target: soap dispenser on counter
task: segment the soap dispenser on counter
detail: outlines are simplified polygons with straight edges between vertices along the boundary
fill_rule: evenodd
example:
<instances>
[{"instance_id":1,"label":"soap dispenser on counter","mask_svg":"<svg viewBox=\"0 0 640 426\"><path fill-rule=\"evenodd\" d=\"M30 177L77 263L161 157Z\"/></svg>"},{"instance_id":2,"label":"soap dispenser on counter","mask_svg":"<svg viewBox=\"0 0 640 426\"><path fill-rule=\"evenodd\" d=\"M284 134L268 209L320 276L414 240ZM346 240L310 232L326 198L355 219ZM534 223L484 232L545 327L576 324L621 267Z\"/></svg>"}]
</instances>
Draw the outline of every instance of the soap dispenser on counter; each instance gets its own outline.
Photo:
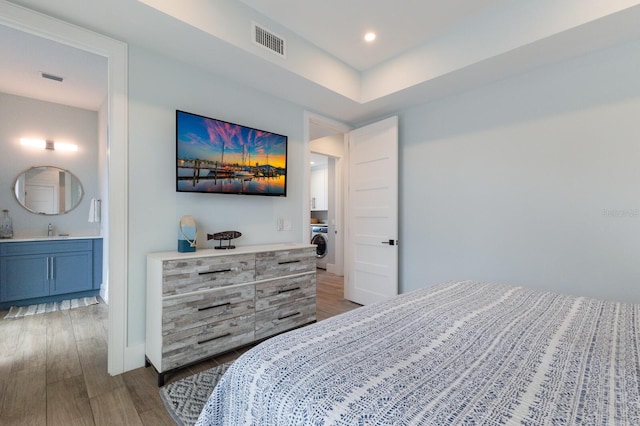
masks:
<instances>
[{"instance_id":1,"label":"soap dispenser on counter","mask_svg":"<svg viewBox=\"0 0 640 426\"><path fill-rule=\"evenodd\" d=\"M48 231L47 235L50 237L52 237L54 235L53 230L53 226L50 222L48 226Z\"/></svg>"},{"instance_id":2,"label":"soap dispenser on counter","mask_svg":"<svg viewBox=\"0 0 640 426\"><path fill-rule=\"evenodd\" d=\"M13 231L12 220L9 215L7 209L2 210L3 214L0 220L0 239L8 239L13 238Z\"/></svg>"}]
</instances>

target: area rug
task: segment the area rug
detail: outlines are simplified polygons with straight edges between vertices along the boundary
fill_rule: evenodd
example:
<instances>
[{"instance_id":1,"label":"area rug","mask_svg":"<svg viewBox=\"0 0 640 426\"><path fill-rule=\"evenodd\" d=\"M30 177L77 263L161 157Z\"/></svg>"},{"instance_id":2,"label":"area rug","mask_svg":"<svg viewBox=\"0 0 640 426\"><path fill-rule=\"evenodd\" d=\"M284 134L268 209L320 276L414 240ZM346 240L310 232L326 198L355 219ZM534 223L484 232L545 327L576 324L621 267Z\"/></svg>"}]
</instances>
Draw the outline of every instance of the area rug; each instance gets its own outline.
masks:
<instances>
[{"instance_id":1,"label":"area rug","mask_svg":"<svg viewBox=\"0 0 640 426\"><path fill-rule=\"evenodd\" d=\"M79 298L48 303L37 304L25 306L12 306L9 312L5 317L5 319L16 318L32 315L65 310L92 305L99 303L96 297L85 297L83 298Z\"/></svg>"},{"instance_id":2,"label":"area rug","mask_svg":"<svg viewBox=\"0 0 640 426\"><path fill-rule=\"evenodd\" d=\"M231 363L226 363L195 374L166 385L160 389L160 395L168 412L177 424L183 426L190 426L195 424L201 411L216 385Z\"/></svg>"}]
</instances>

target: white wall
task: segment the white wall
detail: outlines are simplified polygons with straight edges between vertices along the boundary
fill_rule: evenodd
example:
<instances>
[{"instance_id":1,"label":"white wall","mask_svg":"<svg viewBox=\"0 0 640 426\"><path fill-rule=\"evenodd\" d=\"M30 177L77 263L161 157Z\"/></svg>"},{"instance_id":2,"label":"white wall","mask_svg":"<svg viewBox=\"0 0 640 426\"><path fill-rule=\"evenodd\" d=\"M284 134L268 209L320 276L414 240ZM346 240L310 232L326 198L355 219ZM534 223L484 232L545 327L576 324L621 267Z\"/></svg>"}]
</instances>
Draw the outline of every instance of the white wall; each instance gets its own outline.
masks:
<instances>
[{"instance_id":1,"label":"white wall","mask_svg":"<svg viewBox=\"0 0 640 426\"><path fill-rule=\"evenodd\" d=\"M0 156L0 208L8 208L13 221L15 237L47 236L47 224L52 222L57 233L68 233L72 235L99 235L99 226L88 222L89 200L94 197L99 198L98 176L96 172L98 165L98 116L96 112L4 93L0 93L0 145L2 149ZM21 206L10 189L17 175L32 166L53 166L68 170L81 180L85 194L79 206L67 214L48 216L31 213ZM54 151L23 146L19 143L21 137L27 137L74 143L79 147L77 152Z\"/></svg>"},{"instance_id":2,"label":"white wall","mask_svg":"<svg viewBox=\"0 0 640 426\"><path fill-rule=\"evenodd\" d=\"M186 65L134 46L130 46L129 55L129 208L130 243L129 248L129 269L128 344L144 343L144 333L146 274L146 256L148 252L177 250L178 221L182 215L192 215L197 223L197 248L214 247L215 241L206 242L206 233L228 230L238 230L244 235L233 242L240 245L295 241L303 242L301 233L303 168L309 165L304 163L303 130L303 109L299 107ZM288 136L288 162L287 197L248 196L213 194L175 193L175 113L177 109L262 129ZM292 220L292 231L277 231L277 218Z\"/></svg>"},{"instance_id":3,"label":"white wall","mask_svg":"<svg viewBox=\"0 0 640 426\"><path fill-rule=\"evenodd\" d=\"M317 139L310 141L309 145L310 151L316 153L339 158L344 157L344 136L341 132L337 134Z\"/></svg>"},{"instance_id":4,"label":"white wall","mask_svg":"<svg viewBox=\"0 0 640 426\"><path fill-rule=\"evenodd\" d=\"M640 42L635 42L547 67L467 93L407 110L400 114L401 183L401 291L406 291L444 280L455 279L487 280L524 285L574 294L640 302L640 161Z\"/></svg>"}]
</instances>

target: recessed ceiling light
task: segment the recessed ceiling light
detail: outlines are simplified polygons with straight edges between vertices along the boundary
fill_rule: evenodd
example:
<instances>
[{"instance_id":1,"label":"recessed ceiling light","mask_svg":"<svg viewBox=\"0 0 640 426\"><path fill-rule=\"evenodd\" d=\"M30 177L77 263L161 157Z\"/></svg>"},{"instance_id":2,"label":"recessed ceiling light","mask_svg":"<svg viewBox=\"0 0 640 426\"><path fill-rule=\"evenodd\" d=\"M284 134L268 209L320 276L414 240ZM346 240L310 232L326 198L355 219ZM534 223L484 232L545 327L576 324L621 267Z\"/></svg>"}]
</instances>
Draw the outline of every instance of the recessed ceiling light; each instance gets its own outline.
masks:
<instances>
[{"instance_id":1,"label":"recessed ceiling light","mask_svg":"<svg viewBox=\"0 0 640 426\"><path fill-rule=\"evenodd\" d=\"M364 35L364 40L368 42L371 42L375 40L376 38L376 34L373 32L369 32Z\"/></svg>"}]
</instances>

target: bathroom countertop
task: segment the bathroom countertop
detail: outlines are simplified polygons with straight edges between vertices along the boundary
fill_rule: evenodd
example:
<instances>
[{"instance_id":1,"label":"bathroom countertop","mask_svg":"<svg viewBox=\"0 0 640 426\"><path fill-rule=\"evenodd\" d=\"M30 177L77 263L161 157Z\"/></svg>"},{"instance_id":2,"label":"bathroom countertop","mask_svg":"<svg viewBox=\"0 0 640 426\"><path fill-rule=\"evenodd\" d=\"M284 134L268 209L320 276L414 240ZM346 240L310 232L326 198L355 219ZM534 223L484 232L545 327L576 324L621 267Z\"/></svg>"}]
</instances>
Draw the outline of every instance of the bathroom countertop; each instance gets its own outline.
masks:
<instances>
[{"instance_id":1,"label":"bathroom countertop","mask_svg":"<svg viewBox=\"0 0 640 426\"><path fill-rule=\"evenodd\" d=\"M91 239L102 238L102 236L52 236L50 237L46 236L40 237L36 236L30 237L22 237L18 236L20 237L16 237L9 239L0 239L0 243L23 242L49 241L61 240L76 239Z\"/></svg>"}]
</instances>

